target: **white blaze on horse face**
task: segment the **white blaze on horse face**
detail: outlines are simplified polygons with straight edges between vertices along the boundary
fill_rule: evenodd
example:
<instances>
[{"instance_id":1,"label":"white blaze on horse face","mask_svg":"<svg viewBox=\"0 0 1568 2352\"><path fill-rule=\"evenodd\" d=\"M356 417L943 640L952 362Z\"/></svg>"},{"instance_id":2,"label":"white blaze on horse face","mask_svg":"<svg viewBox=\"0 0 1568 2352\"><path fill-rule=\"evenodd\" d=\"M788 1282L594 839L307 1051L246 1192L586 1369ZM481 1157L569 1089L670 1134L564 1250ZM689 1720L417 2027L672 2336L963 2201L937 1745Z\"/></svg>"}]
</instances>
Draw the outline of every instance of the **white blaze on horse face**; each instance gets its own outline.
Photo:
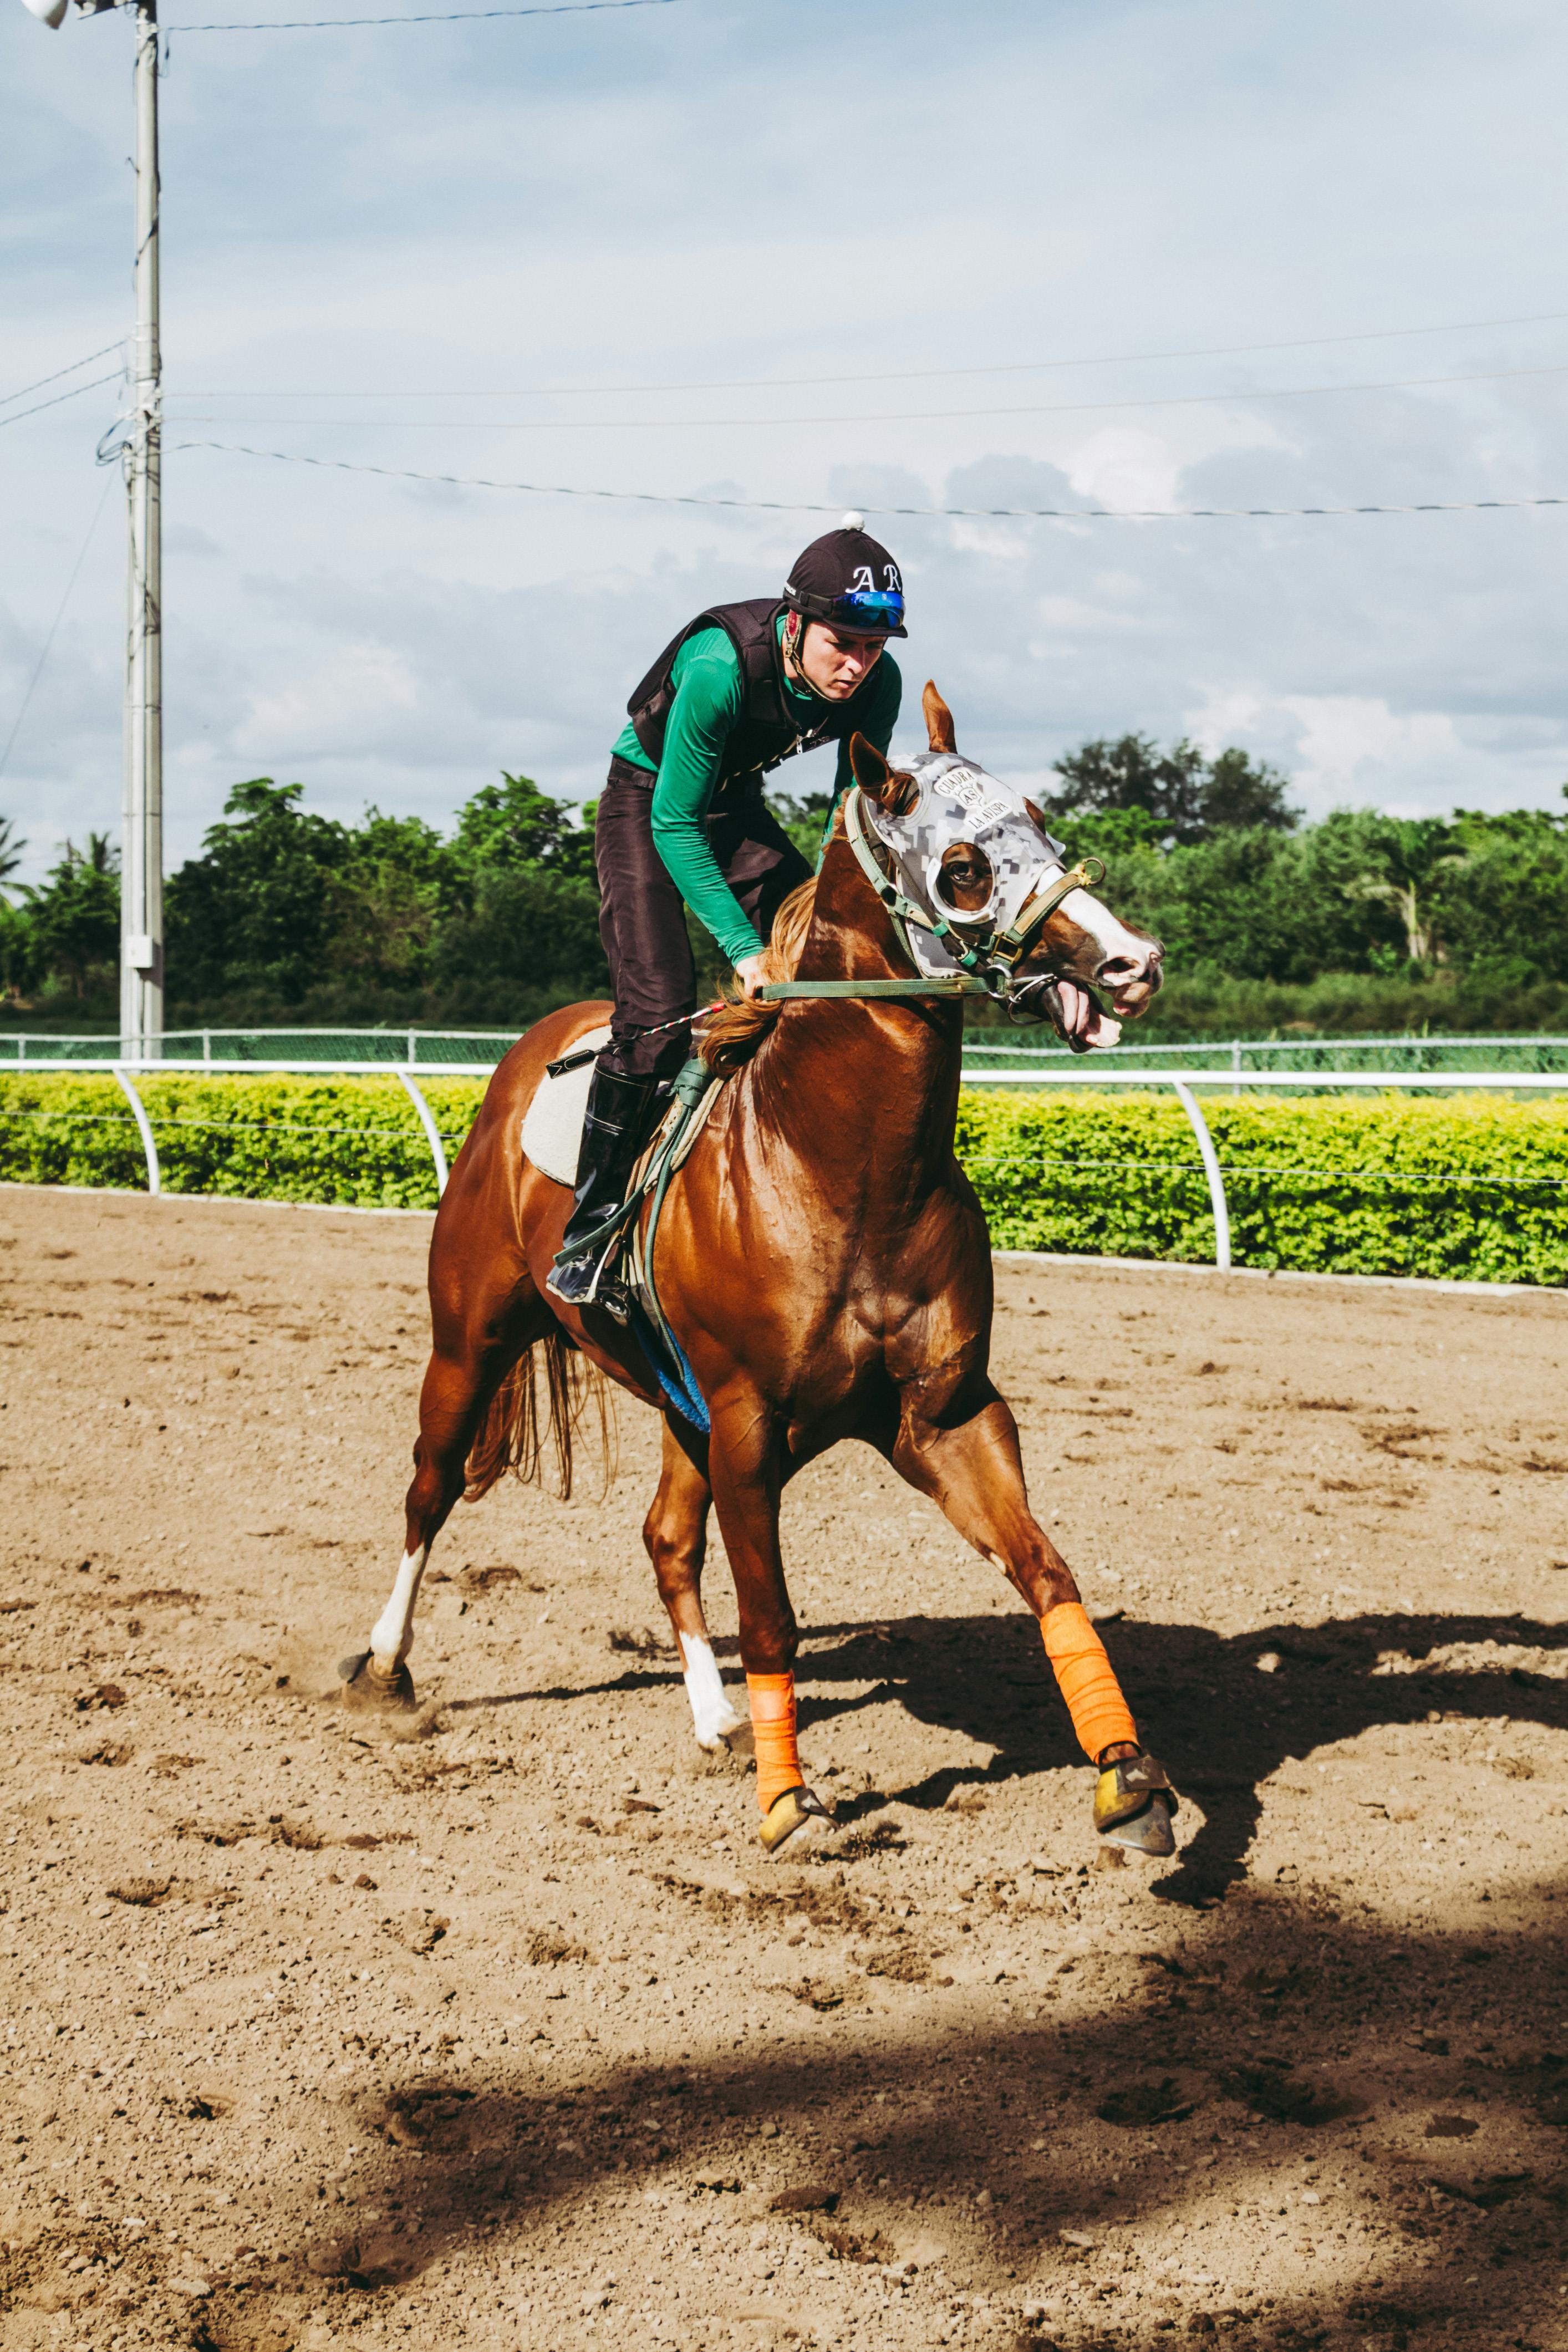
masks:
<instances>
[{"instance_id":1,"label":"white blaze on horse face","mask_svg":"<svg viewBox=\"0 0 1568 2352\"><path fill-rule=\"evenodd\" d=\"M711 1648L706 1640L682 1632L677 1635L682 1656L684 1681L691 1708L698 1744L709 1750L716 1750L734 1733L745 1727L749 1719L736 1711L726 1690Z\"/></svg>"},{"instance_id":2,"label":"white blaze on horse face","mask_svg":"<svg viewBox=\"0 0 1568 2352\"><path fill-rule=\"evenodd\" d=\"M378 1668L391 1674L406 1658L413 1645L413 1619L419 1586L428 1555L428 1546L422 1546L417 1551L403 1556L388 1602L372 1630L370 1640L371 1651Z\"/></svg>"},{"instance_id":3,"label":"white blaze on horse face","mask_svg":"<svg viewBox=\"0 0 1568 2352\"><path fill-rule=\"evenodd\" d=\"M1084 968L1073 975L1092 983L1099 978L1102 967L1110 962L1126 966L1127 981L1144 978L1148 970L1149 942L1129 930L1104 904L1084 888L1074 889L1062 902L1060 912L1088 936L1092 950L1084 960Z\"/></svg>"}]
</instances>

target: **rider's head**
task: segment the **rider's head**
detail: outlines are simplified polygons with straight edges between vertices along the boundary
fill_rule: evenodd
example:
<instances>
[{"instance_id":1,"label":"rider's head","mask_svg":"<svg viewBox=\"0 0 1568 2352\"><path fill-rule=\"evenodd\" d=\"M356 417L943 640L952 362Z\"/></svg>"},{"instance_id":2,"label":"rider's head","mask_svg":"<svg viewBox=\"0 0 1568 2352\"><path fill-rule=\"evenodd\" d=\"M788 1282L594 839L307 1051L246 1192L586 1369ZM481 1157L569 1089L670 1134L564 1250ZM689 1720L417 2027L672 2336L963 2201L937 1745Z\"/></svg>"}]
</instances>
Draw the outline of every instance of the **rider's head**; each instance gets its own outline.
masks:
<instances>
[{"instance_id":1,"label":"rider's head","mask_svg":"<svg viewBox=\"0 0 1568 2352\"><path fill-rule=\"evenodd\" d=\"M889 635L906 636L901 572L886 549L866 533L861 516L850 513L838 528L812 541L796 561L785 586L785 652L792 667L822 698L840 702L855 692L877 662Z\"/></svg>"}]
</instances>

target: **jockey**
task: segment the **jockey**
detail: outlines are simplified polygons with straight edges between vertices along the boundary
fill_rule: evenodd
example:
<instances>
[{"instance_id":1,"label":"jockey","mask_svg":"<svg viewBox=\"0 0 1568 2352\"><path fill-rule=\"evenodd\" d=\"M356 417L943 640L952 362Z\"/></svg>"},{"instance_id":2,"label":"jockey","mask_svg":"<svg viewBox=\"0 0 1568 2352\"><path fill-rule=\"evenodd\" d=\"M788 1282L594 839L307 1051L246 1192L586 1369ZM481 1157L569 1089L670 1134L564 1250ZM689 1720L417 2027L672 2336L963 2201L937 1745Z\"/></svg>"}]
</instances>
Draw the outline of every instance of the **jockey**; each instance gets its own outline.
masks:
<instances>
[{"instance_id":1,"label":"jockey","mask_svg":"<svg viewBox=\"0 0 1568 2352\"><path fill-rule=\"evenodd\" d=\"M563 1301L582 1306L596 1297L604 1251L586 1245L624 1200L660 1087L686 1060L697 992L685 908L710 931L748 997L763 986L762 951L779 906L813 869L764 805L762 779L785 759L834 740L839 745L835 799L852 782L847 744L857 730L885 753L899 714L902 681L885 643L906 635L900 570L854 513L799 555L782 594L707 608L673 638L629 698L629 722L615 744L595 830L601 929L616 1002L609 1042L599 1054L591 1082L572 1214L546 1287Z\"/></svg>"}]
</instances>

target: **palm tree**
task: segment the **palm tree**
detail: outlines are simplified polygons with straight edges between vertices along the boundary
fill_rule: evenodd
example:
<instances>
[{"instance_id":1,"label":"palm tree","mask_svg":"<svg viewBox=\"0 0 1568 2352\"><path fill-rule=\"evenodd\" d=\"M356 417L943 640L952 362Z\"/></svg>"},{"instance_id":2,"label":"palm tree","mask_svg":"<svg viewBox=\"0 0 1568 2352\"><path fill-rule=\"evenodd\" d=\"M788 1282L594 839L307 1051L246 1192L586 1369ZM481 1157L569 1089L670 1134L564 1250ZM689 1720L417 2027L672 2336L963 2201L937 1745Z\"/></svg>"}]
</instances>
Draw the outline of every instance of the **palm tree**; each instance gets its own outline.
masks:
<instances>
[{"instance_id":1,"label":"palm tree","mask_svg":"<svg viewBox=\"0 0 1568 2352\"><path fill-rule=\"evenodd\" d=\"M1438 817L1405 820L1379 816L1371 819L1365 826L1366 845L1382 872L1364 873L1354 886L1357 895L1387 902L1396 909L1405 934L1407 957L1413 964L1426 963L1434 953L1431 900L1439 887L1439 875L1466 862L1464 851L1451 825Z\"/></svg>"},{"instance_id":2,"label":"palm tree","mask_svg":"<svg viewBox=\"0 0 1568 2352\"><path fill-rule=\"evenodd\" d=\"M0 816L0 895L4 895L21 862L22 853L27 845L16 835L13 820Z\"/></svg>"}]
</instances>

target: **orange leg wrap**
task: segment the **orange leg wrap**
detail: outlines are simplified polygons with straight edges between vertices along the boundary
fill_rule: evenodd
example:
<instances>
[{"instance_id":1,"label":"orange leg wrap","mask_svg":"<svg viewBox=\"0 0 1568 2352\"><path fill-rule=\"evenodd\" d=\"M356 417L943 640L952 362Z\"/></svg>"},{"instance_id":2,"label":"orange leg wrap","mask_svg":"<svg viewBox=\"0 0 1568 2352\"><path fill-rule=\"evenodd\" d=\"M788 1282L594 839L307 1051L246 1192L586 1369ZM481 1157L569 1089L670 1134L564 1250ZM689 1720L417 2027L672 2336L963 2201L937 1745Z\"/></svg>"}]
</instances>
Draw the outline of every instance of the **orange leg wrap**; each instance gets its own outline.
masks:
<instances>
[{"instance_id":1,"label":"orange leg wrap","mask_svg":"<svg viewBox=\"0 0 1568 2352\"><path fill-rule=\"evenodd\" d=\"M1068 1709L1076 1733L1090 1760L1096 1762L1108 1746L1122 1741L1137 1743L1135 1725L1104 1648L1082 1605L1061 1602L1048 1610L1041 1623L1045 1647Z\"/></svg>"},{"instance_id":2,"label":"orange leg wrap","mask_svg":"<svg viewBox=\"0 0 1568 2352\"><path fill-rule=\"evenodd\" d=\"M755 1748L759 1805L764 1816L784 1791L805 1785L796 1743L796 1708L794 1676L792 1673L746 1675Z\"/></svg>"}]
</instances>

